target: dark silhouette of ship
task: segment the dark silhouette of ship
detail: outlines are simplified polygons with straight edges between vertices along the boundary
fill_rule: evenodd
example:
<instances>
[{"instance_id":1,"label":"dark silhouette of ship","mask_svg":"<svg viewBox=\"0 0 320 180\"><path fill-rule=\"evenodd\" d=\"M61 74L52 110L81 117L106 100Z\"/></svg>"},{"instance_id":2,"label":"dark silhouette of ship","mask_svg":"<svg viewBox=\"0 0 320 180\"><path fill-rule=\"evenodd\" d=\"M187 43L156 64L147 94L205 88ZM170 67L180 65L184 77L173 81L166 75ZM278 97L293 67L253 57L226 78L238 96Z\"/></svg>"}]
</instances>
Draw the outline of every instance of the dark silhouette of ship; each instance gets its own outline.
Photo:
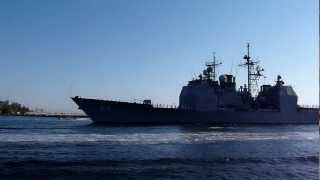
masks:
<instances>
[{"instance_id":1,"label":"dark silhouette of ship","mask_svg":"<svg viewBox=\"0 0 320 180\"><path fill-rule=\"evenodd\" d=\"M247 73L247 84L241 86L237 91L235 77L230 74L226 74L220 75L218 80L216 80L216 67L222 64L216 62L215 56L213 56L213 62L206 62L206 68L199 77L190 81L187 85L182 88L179 99L179 106L176 108L165 108L152 105L151 100L144 100L143 103L120 102L116 101L83 98L76 96L71 99L96 123L115 124L318 124L318 109L301 107L297 103L298 98L292 87L285 85L280 75L277 76L277 82L273 85L263 85L258 88L257 83L260 78L264 69L259 66L257 61L252 60L250 56L250 47L247 43L247 52L243 59L246 60L240 66L246 67ZM257 91L256 96L253 95L253 91Z\"/></svg>"}]
</instances>

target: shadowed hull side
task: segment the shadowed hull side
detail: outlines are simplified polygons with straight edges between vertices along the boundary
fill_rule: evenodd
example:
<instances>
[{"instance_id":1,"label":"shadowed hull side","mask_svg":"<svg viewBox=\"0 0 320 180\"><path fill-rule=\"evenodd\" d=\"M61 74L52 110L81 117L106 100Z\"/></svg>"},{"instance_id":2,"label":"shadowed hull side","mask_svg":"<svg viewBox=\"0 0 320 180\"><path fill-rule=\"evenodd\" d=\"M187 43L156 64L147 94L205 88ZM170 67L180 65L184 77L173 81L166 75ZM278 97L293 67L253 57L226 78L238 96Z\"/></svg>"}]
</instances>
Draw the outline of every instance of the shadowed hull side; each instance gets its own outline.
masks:
<instances>
[{"instance_id":1,"label":"shadowed hull side","mask_svg":"<svg viewBox=\"0 0 320 180\"><path fill-rule=\"evenodd\" d=\"M317 110L302 110L288 113L271 110L243 111L222 110L211 112L207 112L187 110L164 108L154 108L150 105L133 103L109 101L83 98L72 98L82 111L83 110L95 123L110 124L318 124L317 115Z\"/></svg>"}]
</instances>

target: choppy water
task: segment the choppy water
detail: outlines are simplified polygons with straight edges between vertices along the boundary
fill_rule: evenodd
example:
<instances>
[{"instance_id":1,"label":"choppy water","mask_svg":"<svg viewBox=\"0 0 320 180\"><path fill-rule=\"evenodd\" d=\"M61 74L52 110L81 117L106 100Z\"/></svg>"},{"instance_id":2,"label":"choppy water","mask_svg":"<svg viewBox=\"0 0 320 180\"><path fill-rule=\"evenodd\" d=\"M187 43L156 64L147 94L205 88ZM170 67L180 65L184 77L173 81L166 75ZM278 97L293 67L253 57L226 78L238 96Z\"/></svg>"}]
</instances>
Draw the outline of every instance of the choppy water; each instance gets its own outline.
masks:
<instances>
[{"instance_id":1,"label":"choppy water","mask_svg":"<svg viewBox=\"0 0 320 180\"><path fill-rule=\"evenodd\" d=\"M221 179L319 179L319 134L318 127L314 125L260 126L225 127L171 126L127 127L110 127L93 125L89 119L69 119L18 117L0 117L0 179L95 179Z\"/></svg>"}]
</instances>

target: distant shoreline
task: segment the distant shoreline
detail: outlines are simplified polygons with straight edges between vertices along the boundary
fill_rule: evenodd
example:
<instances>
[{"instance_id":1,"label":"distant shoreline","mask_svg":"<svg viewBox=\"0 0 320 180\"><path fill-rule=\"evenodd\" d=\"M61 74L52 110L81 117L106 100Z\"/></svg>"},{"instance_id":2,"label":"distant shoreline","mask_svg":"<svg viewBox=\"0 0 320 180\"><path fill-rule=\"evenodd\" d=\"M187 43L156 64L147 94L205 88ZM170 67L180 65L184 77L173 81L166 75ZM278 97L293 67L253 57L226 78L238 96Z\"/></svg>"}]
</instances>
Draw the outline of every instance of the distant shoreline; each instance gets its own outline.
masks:
<instances>
[{"instance_id":1,"label":"distant shoreline","mask_svg":"<svg viewBox=\"0 0 320 180\"><path fill-rule=\"evenodd\" d=\"M17 116L32 117L48 117L63 118L88 118L88 116L86 115L75 115L59 114L22 114L24 115L20 114L22 115L16 114L0 114L0 118L2 116Z\"/></svg>"}]
</instances>

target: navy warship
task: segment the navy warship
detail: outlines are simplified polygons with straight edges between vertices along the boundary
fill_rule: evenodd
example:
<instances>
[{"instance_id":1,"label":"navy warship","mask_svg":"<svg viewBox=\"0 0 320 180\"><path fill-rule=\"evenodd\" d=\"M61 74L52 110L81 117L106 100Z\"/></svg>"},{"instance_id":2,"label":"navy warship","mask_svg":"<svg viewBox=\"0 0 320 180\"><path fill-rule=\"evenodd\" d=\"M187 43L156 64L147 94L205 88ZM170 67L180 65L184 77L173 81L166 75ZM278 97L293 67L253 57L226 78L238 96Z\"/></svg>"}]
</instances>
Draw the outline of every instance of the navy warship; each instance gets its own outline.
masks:
<instances>
[{"instance_id":1,"label":"navy warship","mask_svg":"<svg viewBox=\"0 0 320 180\"><path fill-rule=\"evenodd\" d=\"M188 82L188 84L182 88L179 98L179 103L178 107L166 107L153 105L151 100L147 99L140 103L136 102L123 102L106 100L83 98L76 96L71 98L78 106L82 110L96 123L111 124L235 124L318 124L318 109L302 107L297 104L298 97L292 86L285 85L279 74L274 85L263 85L258 87L257 83L263 75L264 69L259 66L259 62L253 60L250 56L250 47L247 43L247 51L245 55L243 64L238 65L245 67L247 72L247 83L237 89L236 86L236 77L230 74L223 74L216 78L216 68L222 63L217 63L214 55L212 61L206 63L206 68L198 77ZM253 90L257 90L254 96Z\"/></svg>"}]
</instances>

